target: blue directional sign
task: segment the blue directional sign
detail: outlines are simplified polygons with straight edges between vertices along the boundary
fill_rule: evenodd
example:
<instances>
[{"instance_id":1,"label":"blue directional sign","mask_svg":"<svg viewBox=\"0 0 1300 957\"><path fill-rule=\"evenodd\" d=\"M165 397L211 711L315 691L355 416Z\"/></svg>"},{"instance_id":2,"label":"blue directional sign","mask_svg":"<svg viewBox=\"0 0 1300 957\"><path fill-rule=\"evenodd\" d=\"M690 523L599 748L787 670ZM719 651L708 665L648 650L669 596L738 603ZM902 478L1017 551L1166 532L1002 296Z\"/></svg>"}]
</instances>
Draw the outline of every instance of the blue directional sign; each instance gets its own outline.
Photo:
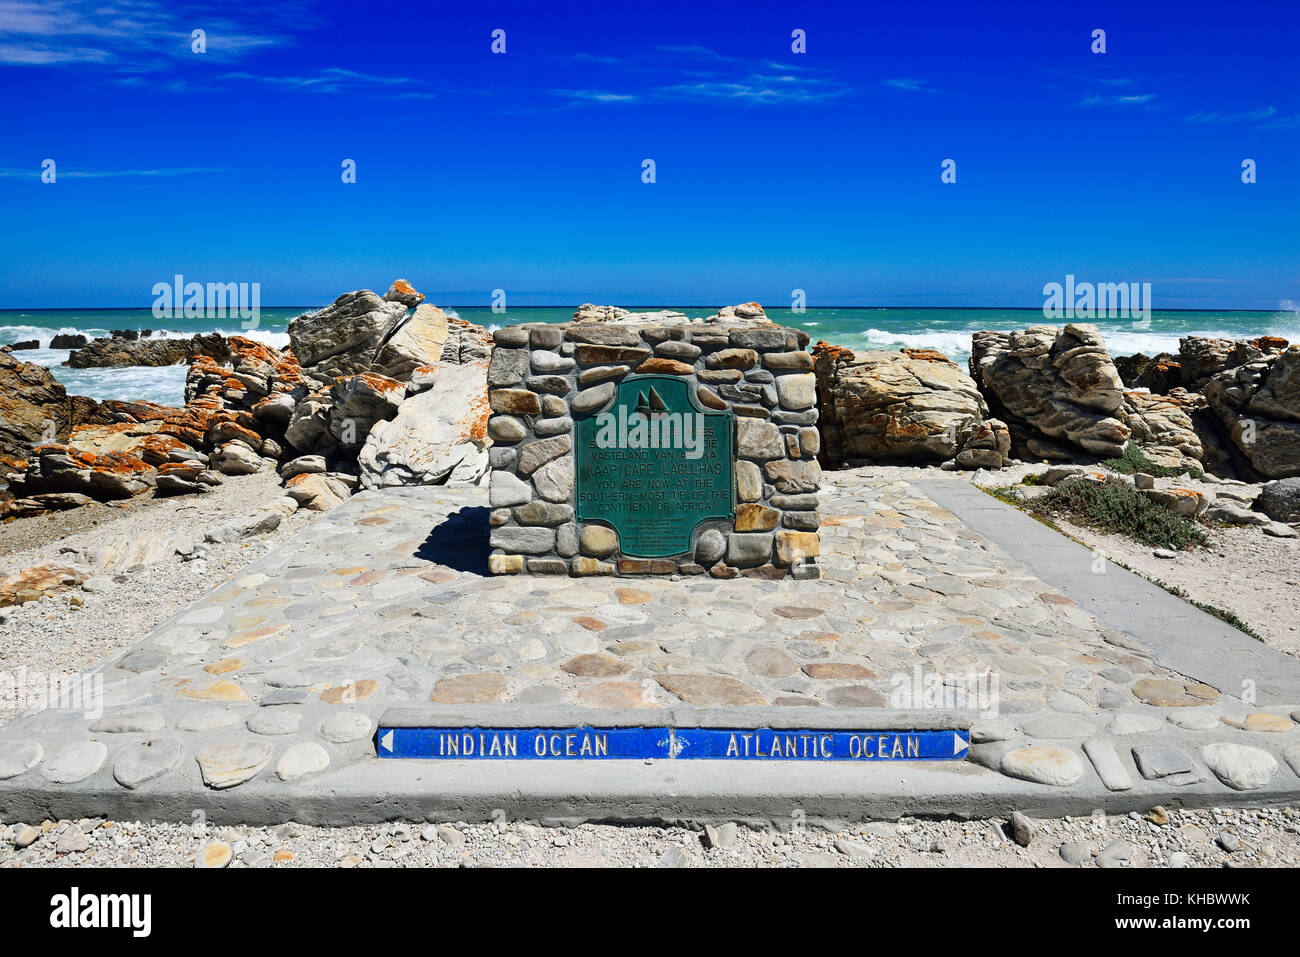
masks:
<instances>
[{"instance_id":1,"label":"blue directional sign","mask_svg":"<svg viewBox=\"0 0 1300 957\"><path fill-rule=\"evenodd\" d=\"M379 757L451 760L533 760L694 759L723 760L866 761L955 760L964 758L969 747L969 732L961 730L854 730L634 727L593 727L581 726L546 728L468 727L380 727L376 736Z\"/></svg>"}]
</instances>

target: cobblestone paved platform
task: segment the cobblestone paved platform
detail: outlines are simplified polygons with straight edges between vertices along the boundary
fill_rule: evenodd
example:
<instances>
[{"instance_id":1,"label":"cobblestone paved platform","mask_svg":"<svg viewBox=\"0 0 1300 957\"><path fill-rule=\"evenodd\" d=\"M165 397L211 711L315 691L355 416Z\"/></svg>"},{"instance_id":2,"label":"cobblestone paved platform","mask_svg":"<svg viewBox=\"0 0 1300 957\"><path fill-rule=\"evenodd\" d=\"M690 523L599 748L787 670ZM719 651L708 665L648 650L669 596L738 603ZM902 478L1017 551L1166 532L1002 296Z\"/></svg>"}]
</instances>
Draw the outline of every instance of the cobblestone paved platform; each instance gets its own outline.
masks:
<instances>
[{"instance_id":1,"label":"cobblestone paved platform","mask_svg":"<svg viewBox=\"0 0 1300 957\"><path fill-rule=\"evenodd\" d=\"M881 481L862 470L826 474L819 580L567 578L487 575L488 510L485 489L397 489L356 496L103 666L104 715L52 710L25 714L0 729L0 812L6 819L95 815L187 820L196 808L221 821L345 823L402 817L469 819L503 809L513 817L576 819L786 818L795 805L811 818L994 813L1012 808L1067 813L1147 807L1162 801L1204 805L1295 802L1300 795L1300 737L1290 716L1300 702L1274 699L1259 707L1161 665L1144 644L1140 626L1116 631L1074 602L1068 579L1051 584L910 483ZM969 761L829 765L813 763L628 762L441 762L379 761L373 731L388 707L433 709L466 725L544 726L556 716L624 724L731 720L741 727L973 727ZM1295 660L1263 650L1262 664L1281 673L1300 673ZM1001 531L1032 519L1003 507ZM996 715L978 694L996 690Z\"/></svg>"}]
</instances>

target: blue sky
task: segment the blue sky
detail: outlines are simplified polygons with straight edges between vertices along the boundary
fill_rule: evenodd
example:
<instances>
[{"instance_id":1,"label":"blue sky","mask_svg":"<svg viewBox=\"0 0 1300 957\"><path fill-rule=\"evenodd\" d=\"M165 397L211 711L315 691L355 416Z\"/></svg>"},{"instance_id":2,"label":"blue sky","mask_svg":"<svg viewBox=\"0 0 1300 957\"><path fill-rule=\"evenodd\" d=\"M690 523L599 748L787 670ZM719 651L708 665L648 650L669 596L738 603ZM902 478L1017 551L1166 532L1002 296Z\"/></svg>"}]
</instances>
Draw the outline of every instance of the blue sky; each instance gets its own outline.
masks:
<instances>
[{"instance_id":1,"label":"blue sky","mask_svg":"<svg viewBox=\"0 0 1300 957\"><path fill-rule=\"evenodd\" d=\"M749 299L788 306L793 288L805 289L808 305L1040 305L1047 281L1151 281L1156 308L1272 308L1300 299L1300 81L1294 57L1300 5L1285 1L1250 4L682 3L387 3L166 4L128 0L0 0L0 307L148 306L153 284L181 272L188 280L261 282L263 304L311 305L403 275L438 303L486 306L494 288L505 288L511 304L718 304ZM807 53L791 52L791 30L806 30ZM1257 183L1240 182L1244 158L1256 160ZM957 183L941 183L941 162L956 160ZM492 30L506 30L506 54L491 53ZM341 182L342 160L356 160L357 183ZM57 182L41 183L41 162L55 159ZM206 30L207 52L191 52L193 29ZM1089 51L1096 28L1106 30L1106 54ZM656 183L642 183L642 160L656 161Z\"/></svg>"}]
</instances>

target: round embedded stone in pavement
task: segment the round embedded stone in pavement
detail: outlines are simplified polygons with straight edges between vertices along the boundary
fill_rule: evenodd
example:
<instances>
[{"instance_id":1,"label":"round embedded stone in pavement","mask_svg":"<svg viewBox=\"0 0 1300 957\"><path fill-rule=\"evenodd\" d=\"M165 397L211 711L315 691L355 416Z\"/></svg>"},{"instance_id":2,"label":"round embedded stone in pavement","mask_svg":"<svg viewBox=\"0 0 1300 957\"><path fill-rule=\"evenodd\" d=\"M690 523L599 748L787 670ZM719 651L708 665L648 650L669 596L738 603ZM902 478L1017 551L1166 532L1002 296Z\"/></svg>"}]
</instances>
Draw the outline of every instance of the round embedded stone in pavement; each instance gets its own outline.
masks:
<instances>
[{"instance_id":1,"label":"round embedded stone in pavement","mask_svg":"<svg viewBox=\"0 0 1300 957\"><path fill-rule=\"evenodd\" d=\"M161 712L154 710L143 710L105 716L91 724L90 731L105 733L152 733L162 730L165 726L165 720Z\"/></svg>"},{"instance_id":2,"label":"round embedded stone in pavement","mask_svg":"<svg viewBox=\"0 0 1300 957\"><path fill-rule=\"evenodd\" d=\"M657 680L666 690L690 704L705 707L729 705L757 705L766 704L765 700L755 689L736 679L717 675L695 674L668 674L659 676Z\"/></svg>"},{"instance_id":3,"label":"round embedded stone in pavement","mask_svg":"<svg viewBox=\"0 0 1300 957\"><path fill-rule=\"evenodd\" d=\"M354 682L344 684L327 690L321 693L320 699L328 704L353 703L364 700L372 696L379 687L378 681L372 679L361 679Z\"/></svg>"},{"instance_id":4,"label":"round embedded stone in pavement","mask_svg":"<svg viewBox=\"0 0 1300 957\"><path fill-rule=\"evenodd\" d=\"M653 692L649 690L654 685L647 686L636 682L620 681L607 681L582 690L578 696L587 707L615 709L630 708L652 708L656 706Z\"/></svg>"},{"instance_id":5,"label":"round embedded stone in pavement","mask_svg":"<svg viewBox=\"0 0 1300 957\"><path fill-rule=\"evenodd\" d=\"M324 770L330 763L329 755L321 745L312 742L301 742L288 748L277 763L276 774L281 780L288 781Z\"/></svg>"},{"instance_id":6,"label":"round embedded stone in pavement","mask_svg":"<svg viewBox=\"0 0 1300 957\"><path fill-rule=\"evenodd\" d=\"M1003 719L991 719L972 726L970 739L972 743L989 743L1007 740L1014 736L1016 730L1010 723Z\"/></svg>"},{"instance_id":7,"label":"round embedded stone in pavement","mask_svg":"<svg viewBox=\"0 0 1300 957\"><path fill-rule=\"evenodd\" d=\"M212 841L202 847L196 856L195 863L195 868L219 869L229 865L233 856L232 848L224 842L218 841Z\"/></svg>"},{"instance_id":8,"label":"round embedded stone in pavement","mask_svg":"<svg viewBox=\"0 0 1300 957\"><path fill-rule=\"evenodd\" d=\"M848 662L815 662L803 666L804 673L813 679L829 680L838 679L861 680L870 680L879 677L876 673L859 664Z\"/></svg>"},{"instance_id":9,"label":"round embedded stone in pavement","mask_svg":"<svg viewBox=\"0 0 1300 957\"><path fill-rule=\"evenodd\" d=\"M748 652L745 659L746 665L759 674L766 677L777 678L787 677L793 674L798 668L798 664L776 645L759 645Z\"/></svg>"},{"instance_id":10,"label":"round embedded stone in pavement","mask_svg":"<svg viewBox=\"0 0 1300 957\"><path fill-rule=\"evenodd\" d=\"M219 790L239 785L253 777L269 764L272 754L272 746L262 743L242 743L230 742L210 746L196 755L204 783L211 788Z\"/></svg>"},{"instance_id":11,"label":"round embedded stone in pavement","mask_svg":"<svg viewBox=\"0 0 1300 957\"><path fill-rule=\"evenodd\" d=\"M347 711L329 716L320 726L321 736L331 743L340 744L347 743L368 737L372 729L371 719L359 712Z\"/></svg>"},{"instance_id":12,"label":"round embedded stone in pavement","mask_svg":"<svg viewBox=\"0 0 1300 957\"><path fill-rule=\"evenodd\" d=\"M431 698L432 702L446 704L466 704L491 703L499 701L507 686L507 679L501 674L466 674L443 678L435 685Z\"/></svg>"},{"instance_id":13,"label":"round embedded stone in pavement","mask_svg":"<svg viewBox=\"0 0 1300 957\"><path fill-rule=\"evenodd\" d=\"M46 758L43 769L46 778L53 783L62 784L76 783L88 777L97 771L103 763L107 755L107 746L97 741L79 741L61 747Z\"/></svg>"},{"instance_id":14,"label":"round embedded stone in pavement","mask_svg":"<svg viewBox=\"0 0 1300 957\"><path fill-rule=\"evenodd\" d=\"M1236 790L1247 790L1260 787L1267 783L1278 770L1277 763L1271 754L1258 748L1232 743L1218 743L1205 746L1202 750L1202 757L1210 768L1223 783Z\"/></svg>"},{"instance_id":15,"label":"round embedded stone in pavement","mask_svg":"<svg viewBox=\"0 0 1300 957\"><path fill-rule=\"evenodd\" d=\"M1127 712L1116 715L1107 728L1110 733L1123 736L1148 733L1160 730L1164 723L1159 716Z\"/></svg>"},{"instance_id":16,"label":"round embedded stone in pavement","mask_svg":"<svg viewBox=\"0 0 1300 957\"><path fill-rule=\"evenodd\" d=\"M44 748L37 742L9 742L0 745L0 780L5 780L20 775L35 766L42 758L44 754Z\"/></svg>"},{"instance_id":17,"label":"round embedded stone in pavement","mask_svg":"<svg viewBox=\"0 0 1300 957\"><path fill-rule=\"evenodd\" d=\"M1003 755L1000 766L1003 774L1031 782L1057 786L1068 786L1078 781L1082 774L1082 762L1073 751L1053 745L1036 745L1013 750Z\"/></svg>"},{"instance_id":18,"label":"round embedded stone in pavement","mask_svg":"<svg viewBox=\"0 0 1300 957\"><path fill-rule=\"evenodd\" d=\"M882 693L867 685L850 685L832 688L824 694L828 703L836 707L855 708L873 708L884 707L888 706L888 701Z\"/></svg>"},{"instance_id":19,"label":"round embedded stone in pavement","mask_svg":"<svg viewBox=\"0 0 1300 957\"><path fill-rule=\"evenodd\" d=\"M1220 719L1216 714L1201 710L1183 711L1170 713L1167 717L1168 721L1178 727L1188 730L1212 730L1220 725Z\"/></svg>"},{"instance_id":20,"label":"round embedded stone in pavement","mask_svg":"<svg viewBox=\"0 0 1300 957\"><path fill-rule=\"evenodd\" d=\"M572 675L582 677L613 677L625 674L631 670L631 666L626 662L604 654L596 653L580 655L566 662L561 666L564 671Z\"/></svg>"},{"instance_id":21,"label":"round embedded stone in pavement","mask_svg":"<svg viewBox=\"0 0 1300 957\"><path fill-rule=\"evenodd\" d=\"M135 789L141 784L159 777L178 765L182 756L182 749L178 741L166 739L140 741L124 749L114 762L113 775L119 784L128 789Z\"/></svg>"},{"instance_id":22,"label":"round embedded stone in pavement","mask_svg":"<svg viewBox=\"0 0 1300 957\"><path fill-rule=\"evenodd\" d=\"M1188 707L1203 706L1219 698L1219 691L1207 685L1164 679L1148 678L1140 680L1134 684L1132 690L1134 695L1146 703L1158 707Z\"/></svg>"},{"instance_id":23,"label":"round embedded stone in pavement","mask_svg":"<svg viewBox=\"0 0 1300 957\"><path fill-rule=\"evenodd\" d=\"M246 725L250 732L261 735L270 736L292 734L298 731L302 717L300 712L279 708L260 709L249 716Z\"/></svg>"},{"instance_id":24,"label":"round embedded stone in pavement","mask_svg":"<svg viewBox=\"0 0 1300 957\"><path fill-rule=\"evenodd\" d=\"M548 651L544 643L535 638L528 638L519 644L516 650L516 654L521 661L535 661L547 657Z\"/></svg>"},{"instance_id":25,"label":"round embedded stone in pavement","mask_svg":"<svg viewBox=\"0 0 1300 957\"><path fill-rule=\"evenodd\" d=\"M772 610L777 615L786 618L796 620L805 620L817 617L824 614L823 609L803 606L780 606Z\"/></svg>"},{"instance_id":26,"label":"round embedded stone in pavement","mask_svg":"<svg viewBox=\"0 0 1300 957\"><path fill-rule=\"evenodd\" d=\"M1283 756L1296 775L1300 777L1300 744L1295 744L1290 746L1283 752Z\"/></svg>"},{"instance_id":27,"label":"round embedded stone in pavement","mask_svg":"<svg viewBox=\"0 0 1300 957\"><path fill-rule=\"evenodd\" d=\"M1242 728L1247 731L1258 732L1284 733L1292 730L1296 725L1288 718L1263 712L1257 712L1249 715L1242 721Z\"/></svg>"}]
</instances>

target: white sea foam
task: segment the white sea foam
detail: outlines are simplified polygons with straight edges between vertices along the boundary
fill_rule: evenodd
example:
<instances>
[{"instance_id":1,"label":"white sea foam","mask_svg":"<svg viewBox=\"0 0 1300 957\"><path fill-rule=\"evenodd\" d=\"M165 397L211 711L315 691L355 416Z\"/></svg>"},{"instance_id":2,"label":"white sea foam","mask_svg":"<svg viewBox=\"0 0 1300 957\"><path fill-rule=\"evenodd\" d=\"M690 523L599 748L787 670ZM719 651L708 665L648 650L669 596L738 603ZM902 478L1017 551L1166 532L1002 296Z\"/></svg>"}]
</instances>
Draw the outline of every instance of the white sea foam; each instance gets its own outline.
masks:
<instances>
[{"instance_id":1,"label":"white sea foam","mask_svg":"<svg viewBox=\"0 0 1300 957\"><path fill-rule=\"evenodd\" d=\"M232 330L220 329L214 331L224 336L238 336L259 342L272 348L281 349L288 347L290 340L287 332L257 329L241 329Z\"/></svg>"},{"instance_id":2,"label":"white sea foam","mask_svg":"<svg viewBox=\"0 0 1300 957\"><path fill-rule=\"evenodd\" d=\"M66 366L54 365L49 368L70 394L83 395L98 399L126 399L151 401L170 406L184 405L184 386L189 366L92 368L76 369Z\"/></svg>"},{"instance_id":3,"label":"white sea foam","mask_svg":"<svg viewBox=\"0 0 1300 957\"><path fill-rule=\"evenodd\" d=\"M1150 355L1165 353L1178 354L1180 339L1189 336L1201 336L1231 339L1244 337L1243 331L1216 328L1192 329L1164 332L1151 329L1140 330L1106 326L1101 329L1109 353L1113 356L1125 356L1141 352ZM988 326L982 325L963 330L930 330L908 333L870 328L860 334L871 349L925 348L939 351L955 359L964 359L970 355L972 334ZM1277 321L1268 323L1268 332L1294 340L1300 336L1300 322L1285 314L1278 314ZM1294 323L1294 329L1288 334L1288 323Z\"/></svg>"}]
</instances>

